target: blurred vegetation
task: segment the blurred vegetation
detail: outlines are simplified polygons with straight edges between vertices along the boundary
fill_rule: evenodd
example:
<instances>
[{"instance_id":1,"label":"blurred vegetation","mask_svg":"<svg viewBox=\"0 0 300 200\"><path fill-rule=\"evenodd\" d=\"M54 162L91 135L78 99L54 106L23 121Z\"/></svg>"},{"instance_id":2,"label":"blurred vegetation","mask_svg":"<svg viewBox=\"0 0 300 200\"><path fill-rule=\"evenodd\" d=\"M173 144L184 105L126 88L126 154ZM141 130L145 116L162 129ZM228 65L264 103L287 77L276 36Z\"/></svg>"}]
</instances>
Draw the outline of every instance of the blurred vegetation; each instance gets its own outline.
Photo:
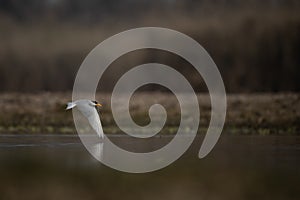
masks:
<instances>
[{"instance_id":1,"label":"blurred vegetation","mask_svg":"<svg viewBox=\"0 0 300 200\"><path fill-rule=\"evenodd\" d=\"M300 118L300 94L239 94L228 95L228 106L224 133L232 135L248 135L252 134L265 135L294 135L300 133L300 128L299 124ZM32 94L20 97L20 93L0 94L0 113L4 113L0 117L0 134L6 134L10 133L21 134L30 134L34 133L45 134L76 134L73 118L72 111L65 111L66 103L71 100L71 93L48 93ZM132 96L130 103L130 112L133 119L136 123L142 126L147 125L150 121L148 113L149 107L155 103L163 105L166 109L168 115L166 123L160 134L176 134L180 123L180 107L174 95L167 93L160 93L138 92ZM110 94L98 94L96 98L104 106L99 110L104 132L107 134L123 134L116 124L113 118L110 105ZM205 134L210 121L210 100L208 94L199 94L198 98L201 114L200 119L199 134Z\"/></svg>"},{"instance_id":2,"label":"blurred vegetation","mask_svg":"<svg viewBox=\"0 0 300 200\"><path fill-rule=\"evenodd\" d=\"M184 1L162 0L158 1L136 0L116 1L100 0L90 0L86 1L76 0L30 0L26 1L0 0L0 91L18 91L25 92L48 91L67 91L72 89L73 83L77 70L84 58L92 48L111 35L127 29L143 26L160 26L174 29L191 36L204 46L215 61L220 70L228 92L261 92L300 91L300 61L299 57L300 49L300 2L296 0L243 0L202 0L198 1L190 0ZM147 62L158 62L170 65L182 72L192 84L196 91L205 91L206 87L201 78L187 62L175 55L152 50L142 50L128 54L115 61L105 74L100 90L106 92L111 90L115 82L121 74L135 65Z\"/></svg>"}]
</instances>

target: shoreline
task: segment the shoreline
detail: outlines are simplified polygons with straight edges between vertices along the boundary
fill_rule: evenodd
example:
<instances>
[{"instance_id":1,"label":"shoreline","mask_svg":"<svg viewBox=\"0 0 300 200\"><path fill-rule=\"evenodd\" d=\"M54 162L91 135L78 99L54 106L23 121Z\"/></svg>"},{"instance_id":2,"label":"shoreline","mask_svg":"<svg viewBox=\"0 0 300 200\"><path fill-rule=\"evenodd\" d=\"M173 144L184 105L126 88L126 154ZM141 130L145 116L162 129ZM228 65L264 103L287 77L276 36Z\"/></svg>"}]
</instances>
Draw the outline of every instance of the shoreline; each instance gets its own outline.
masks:
<instances>
[{"instance_id":1,"label":"shoreline","mask_svg":"<svg viewBox=\"0 0 300 200\"><path fill-rule=\"evenodd\" d=\"M274 94L268 93L262 93L258 94L227 94L227 114L223 133L230 135L299 135L300 133L300 97L300 93L278 93ZM29 94L19 93L0 93L0 112L5 114L0 115L0 134L66 134L75 135L76 132L71 111L65 111L65 103L71 100L71 92L62 93L58 92L53 93L47 92L42 93ZM180 122L180 109L175 96L170 93L152 92L138 92L132 96L130 104L130 110L133 120L141 126L149 124L148 109L152 104L158 103L164 106L168 114L168 118L165 126L160 133L161 135L176 134L178 126ZM115 124L111 111L109 94L97 94L97 100L104 105L100 110L100 116L105 134L118 134L122 132ZM209 95L205 93L197 93L200 110L200 126L198 134L205 134L210 120L210 104Z\"/></svg>"}]
</instances>

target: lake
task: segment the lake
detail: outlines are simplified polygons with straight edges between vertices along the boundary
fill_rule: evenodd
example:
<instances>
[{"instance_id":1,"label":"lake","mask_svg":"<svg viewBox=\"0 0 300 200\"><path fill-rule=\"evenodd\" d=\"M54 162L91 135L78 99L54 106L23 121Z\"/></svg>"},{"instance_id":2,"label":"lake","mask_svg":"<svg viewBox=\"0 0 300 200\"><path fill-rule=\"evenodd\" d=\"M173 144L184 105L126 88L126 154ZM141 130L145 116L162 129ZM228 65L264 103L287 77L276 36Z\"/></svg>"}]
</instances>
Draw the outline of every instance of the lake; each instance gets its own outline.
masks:
<instances>
[{"instance_id":1,"label":"lake","mask_svg":"<svg viewBox=\"0 0 300 200\"><path fill-rule=\"evenodd\" d=\"M172 164L167 167L157 171L143 174L135 174L120 172L105 166L92 157L82 144L78 136L70 135L0 135L0 199L70 199L74 200L79 199L167 199L231 199L300 199L299 189L300 179L300 136L234 136L222 135L217 144L207 157L200 160L197 156L203 137L199 135L185 154ZM172 136L156 137L145 140L140 140L121 135L108 136L110 140L126 149L141 151L147 151L160 148L171 140Z\"/></svg>"}]
</instances>

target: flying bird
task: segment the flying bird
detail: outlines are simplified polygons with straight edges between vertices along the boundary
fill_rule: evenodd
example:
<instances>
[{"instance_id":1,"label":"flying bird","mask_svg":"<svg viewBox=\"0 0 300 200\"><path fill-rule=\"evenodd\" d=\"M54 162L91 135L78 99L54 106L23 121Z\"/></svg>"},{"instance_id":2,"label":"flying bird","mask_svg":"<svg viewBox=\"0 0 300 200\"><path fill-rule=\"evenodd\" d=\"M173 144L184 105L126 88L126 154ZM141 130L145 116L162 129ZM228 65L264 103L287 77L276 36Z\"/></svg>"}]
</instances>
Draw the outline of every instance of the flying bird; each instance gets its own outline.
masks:
<instances>
[{"instance_id":1,"label":"flying bird","mask_svg":"<svg viewBox=\"0 0 300 200\"><path fill-rule=\"evenodd\" d=\"M66 111L75 107L88 119L89 123L94 130L101 139L105 138L104 137L104 135L100 119L96 108L99 107L103 106L102 105L96 101L87 100L83 99L84 100L79 100L72 102L67 103L67 106Z\"/></svg>"}]
</instances>

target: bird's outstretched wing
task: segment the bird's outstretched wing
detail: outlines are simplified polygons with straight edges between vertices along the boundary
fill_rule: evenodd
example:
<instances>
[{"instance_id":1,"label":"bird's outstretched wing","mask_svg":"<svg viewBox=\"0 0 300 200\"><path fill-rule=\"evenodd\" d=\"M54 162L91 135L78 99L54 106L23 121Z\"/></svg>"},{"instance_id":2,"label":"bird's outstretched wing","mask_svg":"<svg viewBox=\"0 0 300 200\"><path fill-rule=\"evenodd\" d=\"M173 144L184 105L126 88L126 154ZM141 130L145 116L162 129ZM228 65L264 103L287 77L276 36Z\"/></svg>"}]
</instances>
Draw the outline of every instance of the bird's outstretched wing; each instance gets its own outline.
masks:
<instances>
[{"instance_id":1,"label":"bird's outstretched wing","mask_svg":"<svg viewBox=\"0 0 300 200\"><path fill-rule=\"evenodd\" d=\"M67 110L76 106L79 111L83 114L83 116L87 118L91 127L92 127L100 138L103 138L104 136L104 135L100 119L98 113L96 109L92 104L91 106L92 102L89 100L76 100L78 101L68 103Z\"/></svg>"},{"instance_id":2,"label":"bird's outstretched wing","mask_svg":"<svg viewBox=\"0 0 300 200\"><path fill-rule=\"evenodd\" d=\"M86 118L88 119L88 120L91 126L96 132L101 139L102 137L103 139L104 135L100 119L97 111L95 107L92 112L94 112Z\"/></svg>"}]
</instances>

